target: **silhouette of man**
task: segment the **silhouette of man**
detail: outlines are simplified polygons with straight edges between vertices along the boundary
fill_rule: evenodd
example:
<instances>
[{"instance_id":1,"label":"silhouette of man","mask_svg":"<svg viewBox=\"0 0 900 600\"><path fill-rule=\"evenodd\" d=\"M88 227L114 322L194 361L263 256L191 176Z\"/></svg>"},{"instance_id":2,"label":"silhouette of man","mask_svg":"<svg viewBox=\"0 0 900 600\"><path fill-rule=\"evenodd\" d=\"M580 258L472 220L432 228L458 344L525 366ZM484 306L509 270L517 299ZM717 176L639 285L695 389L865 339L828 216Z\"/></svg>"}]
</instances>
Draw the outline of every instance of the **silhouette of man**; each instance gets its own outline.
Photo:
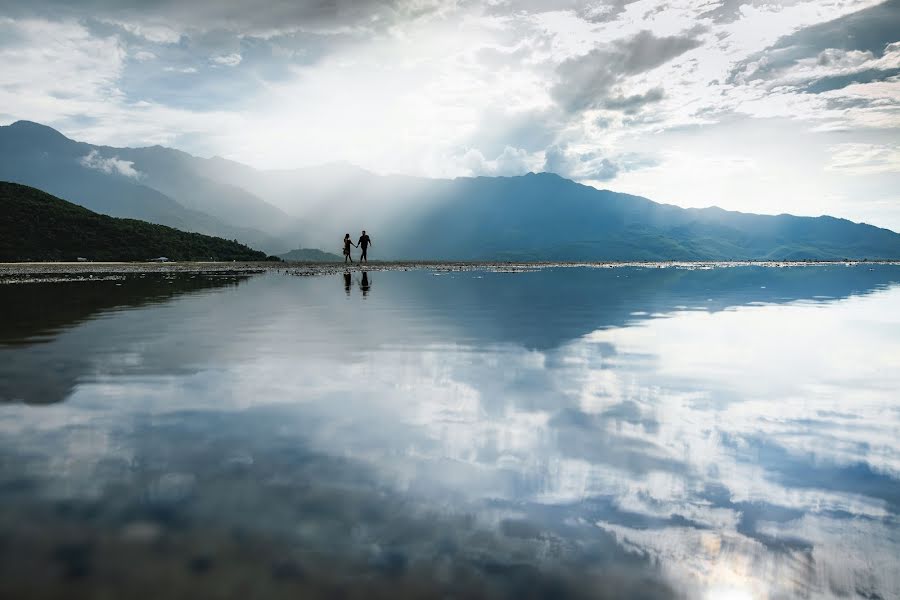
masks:
<instances>
[{"instance_id":1,"label":"silhouette of man","mask_svg":"<svg viewBox=\"0 0 900 600\"><path fill-rule=\"evenodd\" d=\"M363 270L361 280L359 286L363 296L366 297L371 287L367 272Z\"/></svg>"},{"instance_id":2,"label":"silhouette of man","mask_svg":"<svg viewBox=\"0 0 900 600\"><path fill-rule=\"evenodd\" d=\"M367 250L368 246L372 244L370 237L367 235L365 230L362 230L362 234L359 239L357 245L361 250L361 254L358 262L367 262Z\"/></svg>"}]
</instances>

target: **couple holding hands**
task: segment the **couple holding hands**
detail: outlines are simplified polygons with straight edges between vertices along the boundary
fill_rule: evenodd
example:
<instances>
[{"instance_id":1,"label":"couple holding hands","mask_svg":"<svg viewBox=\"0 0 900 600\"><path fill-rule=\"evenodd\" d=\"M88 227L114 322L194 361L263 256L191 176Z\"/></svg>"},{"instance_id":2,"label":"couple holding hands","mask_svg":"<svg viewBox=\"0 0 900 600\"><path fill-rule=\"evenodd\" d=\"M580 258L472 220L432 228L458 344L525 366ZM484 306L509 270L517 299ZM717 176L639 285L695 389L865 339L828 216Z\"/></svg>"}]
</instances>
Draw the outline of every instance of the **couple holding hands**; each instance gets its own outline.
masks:
<instances>
[{"instance_id":1,"label":"couple holding hands","mask_svg":"<svg viewBox=\"0 0 900 600\"><path fill-rule=\"evenodd\" d=\"M343 250L344 260L345 264L349 259L349 263L353 263L350 248L353 246L360 248L361 252L359 262L367 261L367 249L370 244L371 246L371 240L364 229L362 230L361 235L357 243L355 245L352 241L349 233L345 234L343 241Z\"/></svg>"}]
</instances>

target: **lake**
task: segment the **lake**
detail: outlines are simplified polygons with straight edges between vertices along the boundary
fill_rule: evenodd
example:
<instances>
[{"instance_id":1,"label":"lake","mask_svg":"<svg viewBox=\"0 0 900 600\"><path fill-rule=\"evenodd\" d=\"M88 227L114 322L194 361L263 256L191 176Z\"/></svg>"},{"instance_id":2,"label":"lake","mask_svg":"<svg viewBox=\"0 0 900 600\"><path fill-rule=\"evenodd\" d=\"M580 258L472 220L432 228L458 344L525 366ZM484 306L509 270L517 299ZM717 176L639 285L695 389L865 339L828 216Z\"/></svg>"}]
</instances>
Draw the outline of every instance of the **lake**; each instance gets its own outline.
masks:
<instances>
[{"instance_id":1,"label":"lake","mask_svg":"<svg viewBox=\"0 0 900 600\"><path fill-rule=\"evenodd\" d=\"M253 275L137 274L96 280L0 285L0 597L248 598L345 597L674 598L900 597L900 265L685 268L554 268L533 270L383 271L302 277L276 272Z\"/></svg>"}]
</instances>

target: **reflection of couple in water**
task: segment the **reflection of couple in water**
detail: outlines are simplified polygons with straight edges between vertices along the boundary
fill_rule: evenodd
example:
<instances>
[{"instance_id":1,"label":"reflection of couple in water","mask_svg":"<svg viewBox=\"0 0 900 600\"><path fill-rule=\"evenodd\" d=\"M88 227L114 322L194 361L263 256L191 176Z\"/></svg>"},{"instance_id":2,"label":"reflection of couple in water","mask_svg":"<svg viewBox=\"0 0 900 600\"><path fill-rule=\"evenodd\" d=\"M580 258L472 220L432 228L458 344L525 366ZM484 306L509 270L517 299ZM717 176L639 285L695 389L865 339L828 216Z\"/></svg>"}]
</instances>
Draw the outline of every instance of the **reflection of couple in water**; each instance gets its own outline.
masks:
<instances>
[{"instance_id":1,"label":"reflection of couple in water","mask_svg":"<svg viewBox=\"0 0 900 600\"><path fill-rule=\"evenodd\" d=\"M363 296L366 297L371 287L367 271L363 271L361 275L361 279L359 282L359 288L361 291ZM350 272L344 272L344 280L345 292L349 297L352 284L352 277Z\"/></svg>"},{"instance_id":2,"label":"reflection of couple in water","mask_svg":"<svg viewBox=\"0 0 900 600\"><path fill-rule=\"evenodd\" d=\"M371 246L371 240L364 229L362 230L361 235L357 243L355 245L352 241L349 233L345 234L343 242L343 252L345 263L349 260L350 263L353 263L350 249L352 245L361 249L361 254L359 260L360 263L364 261L367 262L367 249L370 244Z\"/></svg>"}]
</instances>

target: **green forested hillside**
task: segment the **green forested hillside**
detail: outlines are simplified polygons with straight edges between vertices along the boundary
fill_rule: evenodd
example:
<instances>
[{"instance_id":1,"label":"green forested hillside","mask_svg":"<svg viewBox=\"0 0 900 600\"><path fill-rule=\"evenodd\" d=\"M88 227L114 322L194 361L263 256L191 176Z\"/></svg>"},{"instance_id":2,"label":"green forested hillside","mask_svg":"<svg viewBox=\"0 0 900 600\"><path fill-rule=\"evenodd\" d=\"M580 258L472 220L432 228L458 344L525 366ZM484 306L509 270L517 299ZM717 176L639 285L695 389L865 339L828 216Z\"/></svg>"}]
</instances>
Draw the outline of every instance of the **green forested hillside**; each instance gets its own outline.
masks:
<instances>
[{"instance_id":1,"label":"green forested hillside","mask_svg":"<svg viewBox=\"0 0 900 600\"><path fill-rule=\"evenodd\" d=\"M131 219L122 219L101 215L31 187L0 181L0 261L71 261L81 257L98 261L141 261L163 256L173 260L266 260L266 254L239 243L200 234L183 232L173 228Z\"/></svg>"}]
</instances>

